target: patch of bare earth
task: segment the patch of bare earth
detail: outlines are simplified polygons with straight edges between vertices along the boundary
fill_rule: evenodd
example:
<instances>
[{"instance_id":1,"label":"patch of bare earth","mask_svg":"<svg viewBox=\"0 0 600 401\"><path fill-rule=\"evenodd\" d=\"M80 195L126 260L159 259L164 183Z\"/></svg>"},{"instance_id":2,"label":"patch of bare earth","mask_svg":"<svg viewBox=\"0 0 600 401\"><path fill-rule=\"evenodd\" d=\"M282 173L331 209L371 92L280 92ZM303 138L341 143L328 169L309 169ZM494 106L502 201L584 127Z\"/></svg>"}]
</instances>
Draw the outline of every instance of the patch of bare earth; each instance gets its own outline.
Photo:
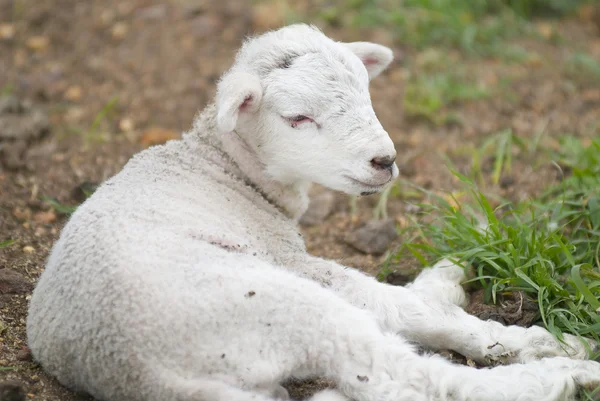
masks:
<instances>
[{"instance_id":1,"label":"patch of bare earth","mask_svg":"<svg viewBox=\"0 0 600 401\"><path fill-rule=\"evenodd\" d=\"M34 7L21 1L0 0L0 89L26 105L25 110L14 112L15 125L30 124L37 112L47 116L48 133L35 127L17 138L0 137L0 148L20 152L14 164L5 154L0 161L0 242L14 240L14 244L0 249L0 384L0 395L20 399L24 395L5 383L18 383L27 398L54 401L86 400L87 396L73 394L45 375L32 359L26 347L25 326L28 296L67 217L64 207L82 202L84 191L119 171L131 155L145 147L177 136L191 125L194 115L212 99L216 80L230 63L245 34L279 25L284 13L275 6L252 9L244 2L203 1L103 0L37 0ZM514 93L515 102L502 97L450 106L464 116L461 126L434 126L426 122L405 120L402 116L402 89L406 78L403 61L414 55L383 30L365 31L326 28L326 32L342 40L374 40L392 46L400 57L390 70L373 82L372 96L377 113L396 144L404 177L419 185L438 191L452 190L457 184L444 168L440 155L458 155L465 144L481 143L485 135L510 126L519 135L530 135L543 125L550 135L565 132L587 135L597 130L600 119L600 85L568 79L553 66L566 55L558 46L548 46L534 49L543 56L539 64L506 66L499 62L470 60L470 69L484 71L492 82L506 76L513 80L508 90ZM370 221L377 196L358 199L358 214L351 216L349 199L342 194L323 195L321 209L303 229L309 251L376 274L386 254L378 256L362 253L347 235ZM526 160L517 160L510 180L493 189L512 198L526 197L557 177L548 167L536 172ZM598 32L593 24L566 22L560 28L598 57L600 51ZM404 225L413 208L399 197L389 198L389 217ZM484 311L488 317L526 314L526 305L507 300L514 312ZM292 386L292 394L299 396L314 391L315 383L305 387ZM387 250L399 246L401 238L388 237ZM415 267L406 261L392 267L398 270Z\"/></svg>"}]
</instances>

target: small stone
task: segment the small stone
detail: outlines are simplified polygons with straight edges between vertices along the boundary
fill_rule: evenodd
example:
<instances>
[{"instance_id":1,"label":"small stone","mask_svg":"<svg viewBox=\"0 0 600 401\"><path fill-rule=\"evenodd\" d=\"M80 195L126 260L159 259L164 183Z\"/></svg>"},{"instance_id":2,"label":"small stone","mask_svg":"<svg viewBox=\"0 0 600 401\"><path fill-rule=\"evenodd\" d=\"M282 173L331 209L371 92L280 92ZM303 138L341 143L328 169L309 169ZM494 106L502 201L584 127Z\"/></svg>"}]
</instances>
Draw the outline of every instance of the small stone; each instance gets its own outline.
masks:
<instances>
[{"instance_id":1,"label":"small stone","mask_svg":"<svg viewBox=\"0 0 600 401\"><path fill-rule=\"evenodd\" d=\"M536 29L539 34L545 39L547 40L551 38L554 34L554 30L553 26L549 23L545 22L538 22L536 25Z\"/></svg>"},{"instance_id":2,"label":"small stone","mask_svg":"<svg viewBox=\"0 0 600 401\"><path fill-rule=\"evenodd\" d=\"M15 382L2 382L0 385L0 400L5 401L24 401L26 396L25 397L25 392L21 386L21 385Z\"/></svg>"},{"instance_id":3,"label":"small stone","mask_svg":"<svg viewBox=\"0 0 600 401\"><path fill-rule=\"evenodd\" d=\"M505 189L511 186L515 183L515 179L511 176L504 176L500 179L499 183L500 187Z\"/></svg>"},{"instance_id":4,"label":"small stone","mask_svg":"<svg viewBox=\"0 0 600 401\"><path fill-rule=\"evenodd\" d=\"M31 50L38 52L45 51L48 47L50 43L50 41L48 37L42 36L34 36L29 38L26 42L26 46Z\"/></svg>"},{"instance_id":5,"label":"small stone","mask_svg":"<svg viewBox=\"0 0 600 401\"><path fill-rule=\"evenodd\" d=\"M180 134L172 130L165 129L161 128L151 128L145 132L142 136L141 141L142 146L147 147L159 144L162 144L170 140L176 139L180 139Z\"/></svg>"},{"instance_id":6,"label":"small stone","mask_svg":"<svg viewBox=\"0 0 600 401\"><path fill-rule=\"evenodd\" d=\"M67 89L64 94L64 98L67 100L72 101L78 101L82 98L83 92L82 88L80 86L76 85L77 86L72 86Z\"/></svg>"},{"instance_id":7,"label":"small stone","mask_svg":"<svg viewBox=\"0 0 600 401\"><path fill-rule=\"evenodd\" d=\"M48 210L50 211L43 211L36 213L33 217L34 221L41 224L49 224L55 221L56 221L56 215L54 211L52 210Z\"/></svg>"},{"instance_id":8,"label":"small stone","mask_svg":"<svg viewBox=\"0 0 600 401\"><path fill-rule=\"evenodd\" d=\"M383 220L373 220L368 222L360 228L347 236L345 242L359 251L368 254L381 255L387 250L392 241L398 237L398 234L396 228L396 221L393 219L387 219Z\"/></svg>"},{"instance_id":9,"label":"small stone","mask_svg":"<svg viewBox=\"0 0 600 401\"><path fill-rule=\"evenodd\" d=\"M300 220L300 224L304 226L310 226L322 223L331 213L333 211L335 196L331 191L325 191L311 198L309 206L307 210Z\"/></svg>"},{"instance_id":10,"label":"small stone","mask_svg":"<svg viewBox=\"0 0 600 401\"><path fill-rule=\"evenodd\" d=\"M31 253L35 252L35 248L32 246L28 245L28 246L23 247L23 252L26 253Z\"/></svg>"},{"instance_id":11,"label":"small stone","mask_svg":"<svg viewBox=\"0 0 600 401\"><path fill-rule=\"evenodd\" d=\"M15 271L10 269L5 268L0 270L0 295L9 294L22 294L32 291L33 286L24 276L19 273Z\"/></svg>"},{"instance_id":12,"label":"small stone","mask_svg":"<svg viewBox=\"0 0 600 401\"><path fill-rule=\"evenodd\" d=\"M119 22L112 26L111 32L112 38L116 40L120 40L124 39L127 34L129 30L128 25L123 22Z\"/></svg>"},{"instance_id":13,"label":"small stone","mask_svg":"<svg viewBox=\"0 0 600 401\"><path fill-rule=\"evenodd\" d=\"M50 130L50 120L47 114L41 108L34 106L28 102L21 100L14 96L0 96L0 162L10 169L18 169L25 166L29 155L36 144L48 134Z\"/></svg>"},{"instance_id":14,"label":"small stone","mask_svg":"<svg viewBox=\"0 0 600 401\"><path fill-rule=\"evenodd\" d=\"M13 215L20 221L26 221L30 219L31 219L32 211L28 208L24 208L16 207L13 211Z\"/></svg>"},{"instance_id":15,"label":"small stone","mask_svg":"<svg viewBox=\"0 0 600 401\"><path fill-rule=\"evenodd\" d=\"M110 24L115 20L116 16L116 12L112 9L106 9L101 12L99 16L99 20L100 24L104 26L108 26Z\"/></svg>"},{"instance_id":16,"label":"small stone","mask_svg":"<svg viewBox=\"0 0 600 401\"><path fill-rule=\"evenodd\" d=\"M21 350L18 351L16 355L16 359L20 361L28 361L32 360L32 355L31 350L27 347L22 347Z\"/></svg>"},{"instance_id":17,"label":"small stone","mask_svg":"<svg viewBox=\"0 0 600 401\"><path fill-rule=\"evenodd\" d=\"M130 132L134 130L135 129L135 125L132 119L130 118L124 118L119 121L119 129L123 132Z\"/></svg>"},{"instance_id":18,"label":"small stone","mask_svg":"<svg viewBox=\"0 0 600 401\"><path fill-rule=\"evenodd\" d=\"M14 25L12 24L0 24L0 40L9 40L13 39L16 31Z\"/></svg>"},{"instance_id":19,"label":"small stone","mask_svg":"<svg viewBox=\"0 0 600 401\"><path fill-rule=\"evenodd\" d=\"M47 230L43 227L41 226L37 226L39 227L36 227L34 234L36 237L40 237L45 235L47 234Z\"/></svg>"}]
</instances>

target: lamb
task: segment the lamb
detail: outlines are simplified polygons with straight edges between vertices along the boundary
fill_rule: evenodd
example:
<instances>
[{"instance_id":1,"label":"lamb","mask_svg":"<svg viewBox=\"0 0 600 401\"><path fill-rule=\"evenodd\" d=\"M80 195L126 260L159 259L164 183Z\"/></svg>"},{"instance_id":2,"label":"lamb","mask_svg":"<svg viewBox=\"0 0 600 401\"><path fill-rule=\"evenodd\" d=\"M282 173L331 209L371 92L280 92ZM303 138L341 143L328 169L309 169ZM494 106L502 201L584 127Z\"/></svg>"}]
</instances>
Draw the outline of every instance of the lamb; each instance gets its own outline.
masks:
<instances>
[{"instance_id":1,"label":"lamb","mask_svg":"<svg viewBox=\"0 0 600 401\"><path fill-rule=\"evenodd\" d=\"M307 207L307 193L311 182L356 195L379 192L398 175L394 145L376 117L367 86L393 60L390 48L367 42L343 43L334 41L312 26L293 25L246 40L230 70L219 81L215 103L205 108L184 138L137 153L118 175L108 180L73 214L52 251L32 297L27 321L28 341L35 359L64 385L104 401L274 401L288 398L281 383L291 377L327 377L338 387L315 394L312 401L423 401L427 400L528 401L572 400L578 386L600 385L600 363L587 360L589 346L570 336L563 345L542 328L507 327L478 319L464 312L463 269L447 260L423 272L409 287L384 285L357 270L309 255L295 224ZM451 349L480 362L508 365L479 370L451 363L437 356L417 353L415 343L428 350Z\"/></svg>"}]
</instances>

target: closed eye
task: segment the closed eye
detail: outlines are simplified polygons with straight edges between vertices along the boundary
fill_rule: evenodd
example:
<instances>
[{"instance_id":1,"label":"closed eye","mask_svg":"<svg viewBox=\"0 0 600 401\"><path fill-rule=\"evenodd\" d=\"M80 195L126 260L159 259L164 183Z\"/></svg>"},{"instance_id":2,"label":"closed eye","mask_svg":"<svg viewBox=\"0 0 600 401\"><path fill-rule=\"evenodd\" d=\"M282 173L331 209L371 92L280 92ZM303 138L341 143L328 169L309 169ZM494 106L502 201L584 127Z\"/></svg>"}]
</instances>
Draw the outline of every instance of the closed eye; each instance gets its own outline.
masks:
<instances>
[{"instance_id":1,"label":"closed eye","mask_svg":"<svg viewBox=\"0 0 600 401\"><path fill-rule=\"evenodd\" d=\"M314 120L304 115L299 115L291 117L287 118L287 119L292 127L295 128L302 124L312 122L314 122Z\"/></svg>"}]
</instances>

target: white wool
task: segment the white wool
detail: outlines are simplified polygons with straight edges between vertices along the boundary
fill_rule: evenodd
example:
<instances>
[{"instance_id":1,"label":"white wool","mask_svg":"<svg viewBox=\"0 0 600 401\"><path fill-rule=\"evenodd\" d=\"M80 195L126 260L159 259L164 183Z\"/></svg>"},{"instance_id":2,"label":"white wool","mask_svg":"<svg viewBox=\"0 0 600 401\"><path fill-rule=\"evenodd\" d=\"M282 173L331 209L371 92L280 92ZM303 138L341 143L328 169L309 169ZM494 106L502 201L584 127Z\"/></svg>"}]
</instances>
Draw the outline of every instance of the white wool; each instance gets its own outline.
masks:
<instances>
[{"instance_id":1,"label":"white wool","mask_svg":"<svg viewBox=\"0 0 600 401\"><path fill-rule=\"evenodd\" d=\"M56 243L32 297L27 325L29 345L36 360L65 386L88 393L103 401L212 401L285 399L288 393L279 384L291 377L323 376L335 381L338 388L315 395L314 401L417 401L434 400L555 401L572 399L578 385L600 384L600 363L551 356L587 357L583 345L571 336L564 347L542 328L507 327L475 318L463 311L462 269L447 260L425 272L408 288L382 284L352 268L308 255L295 221L306 210L308 185L313 181L353 194L378 191L398 175L393 144L373 113L367 83L391 62L391 50L365 42L350 45L332 41L314 28L295 25L249 40L219 84L215 105L207 107L183 139L148 149L133 157L120 173L106 182L74 213ZM419 355L409 342L431 349L451 349L483 363L499 362L516 364L483 370L454 365L438 357Z\"/></svg>"}]
</instances>

